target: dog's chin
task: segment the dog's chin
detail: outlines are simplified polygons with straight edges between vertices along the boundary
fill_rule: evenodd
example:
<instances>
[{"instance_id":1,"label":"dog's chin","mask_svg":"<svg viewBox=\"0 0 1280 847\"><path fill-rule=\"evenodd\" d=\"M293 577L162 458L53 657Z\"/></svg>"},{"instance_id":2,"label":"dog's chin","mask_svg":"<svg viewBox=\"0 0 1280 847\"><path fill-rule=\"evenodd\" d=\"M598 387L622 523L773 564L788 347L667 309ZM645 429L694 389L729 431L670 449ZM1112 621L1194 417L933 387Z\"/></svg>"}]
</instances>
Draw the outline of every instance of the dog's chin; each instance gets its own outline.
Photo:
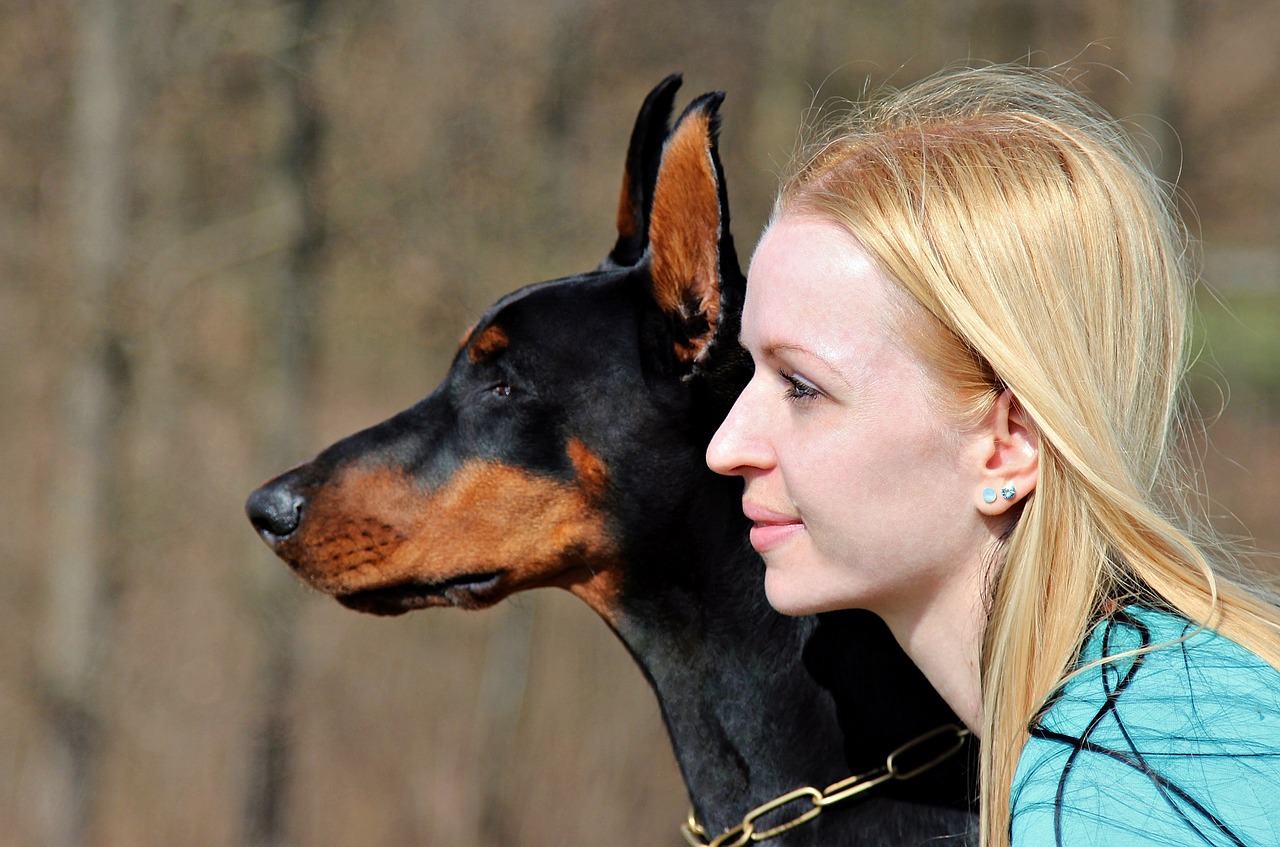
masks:
<instances>
[{"instance_id":1,"label":"dog's chin","mask_svg":"<svg viewBox=\"0 0 1280 847\"><path fill-rule=\"evenodd\" d=\"M502 599L507 593L501 589L503 571L466 574L437 582L409 580L375 588L369 588L335 594L335 599L344 606L353 610L381 616L393 616L419 609L438 607L452 607L473 610L490 606Z\"/></svg>"}]
</instances>

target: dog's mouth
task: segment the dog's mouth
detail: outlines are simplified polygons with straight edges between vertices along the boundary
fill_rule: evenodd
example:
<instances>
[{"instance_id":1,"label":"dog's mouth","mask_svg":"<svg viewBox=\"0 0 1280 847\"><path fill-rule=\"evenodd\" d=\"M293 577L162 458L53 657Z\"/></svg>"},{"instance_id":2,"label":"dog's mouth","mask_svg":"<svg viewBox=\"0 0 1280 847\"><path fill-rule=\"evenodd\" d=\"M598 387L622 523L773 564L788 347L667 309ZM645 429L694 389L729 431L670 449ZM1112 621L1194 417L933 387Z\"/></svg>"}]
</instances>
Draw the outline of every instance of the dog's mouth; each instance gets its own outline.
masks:
<instances>
[{"instance_id":1,"label":"dog's mouth","mask_svg":"<svg viewBox=\"0 0 1280 847\"><path fill-rule=\"evenodd\" d=\"M409 580L391 585L335 595L335 599L347 608L375 615L392 616L419 609L446 606L473 610L490 606L502 599L506 594L499 589L504 571L462 574L442 581Z\"/></svg>"}]
</instances>

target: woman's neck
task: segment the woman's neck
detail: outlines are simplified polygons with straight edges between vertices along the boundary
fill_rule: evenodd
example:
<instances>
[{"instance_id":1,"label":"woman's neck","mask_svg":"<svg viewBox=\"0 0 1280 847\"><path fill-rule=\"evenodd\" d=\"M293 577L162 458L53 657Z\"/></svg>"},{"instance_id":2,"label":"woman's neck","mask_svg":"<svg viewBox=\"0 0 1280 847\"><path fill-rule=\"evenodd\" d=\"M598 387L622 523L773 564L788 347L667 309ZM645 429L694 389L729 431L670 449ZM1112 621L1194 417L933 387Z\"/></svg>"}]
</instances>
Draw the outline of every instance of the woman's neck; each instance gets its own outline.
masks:
<instances>
[{"instance_id":1,"label":"woman's neck","mask_svg":"<svg viewBox=\"0 0 1280 847\"><path fill-rule=\"evenodd\" d=\"M975 573L967 577L955 579L947 586L908 609L879 612L899 644L947 703L974 734L980 737L983 713L979 664L985 615L980 580Z\"/></svg>"}]
</instances>

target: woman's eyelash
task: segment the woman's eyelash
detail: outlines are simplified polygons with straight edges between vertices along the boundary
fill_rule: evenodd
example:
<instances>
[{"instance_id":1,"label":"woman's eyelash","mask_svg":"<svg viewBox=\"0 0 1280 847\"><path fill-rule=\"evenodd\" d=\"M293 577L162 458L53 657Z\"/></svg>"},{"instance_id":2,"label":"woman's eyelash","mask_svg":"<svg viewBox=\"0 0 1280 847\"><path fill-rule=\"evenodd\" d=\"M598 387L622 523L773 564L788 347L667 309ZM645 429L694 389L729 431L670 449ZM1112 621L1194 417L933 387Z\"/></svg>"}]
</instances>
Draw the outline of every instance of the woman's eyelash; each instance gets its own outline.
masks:
<instances>
[{"instance_id":1,"label":"woman's eyelash","mask_svg":"<svg viewBox=\"0 0 1280 847\"><path fill-rule=\"evenodd\" d=\"M805 401L815 399L821 395L816 387L794 374L779 369L779 374L789 385L784 395L785 399L793 401Z\"/></svg>"}]
</instances>

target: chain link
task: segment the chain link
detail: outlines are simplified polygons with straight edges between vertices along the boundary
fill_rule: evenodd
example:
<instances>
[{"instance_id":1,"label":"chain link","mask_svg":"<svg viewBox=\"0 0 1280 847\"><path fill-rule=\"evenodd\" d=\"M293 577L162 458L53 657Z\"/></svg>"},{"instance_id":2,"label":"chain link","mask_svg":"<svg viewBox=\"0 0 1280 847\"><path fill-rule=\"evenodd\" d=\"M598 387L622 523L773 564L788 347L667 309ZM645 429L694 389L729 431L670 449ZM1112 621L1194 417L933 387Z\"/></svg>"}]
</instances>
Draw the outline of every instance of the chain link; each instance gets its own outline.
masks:
<instances>
[{"instance_id":1,"label":"chain link","mask_svg":"<svg viewBox=\"0 0 1280 847\"><path fill-rule=\"evenodd\" d=\"M812 787L802 787L779 796L750 810L739 823L710 840L704 827L698 822L692 808L680 831L690 847L743 847L750 842L758 842L773 838L816 817L827 807L842 802L890 780L909 780L931 769L960 750L970 731L953 723L933 729L900 746L888 755L885 764L870 771L841 780L821 791ZM798 803L801 809L790 818L767 829L757 829L757 822L765 815ZM925 745L948 736L947 745L932 756L921 761L913 759Z\"/></svg>"}]
</instances>

